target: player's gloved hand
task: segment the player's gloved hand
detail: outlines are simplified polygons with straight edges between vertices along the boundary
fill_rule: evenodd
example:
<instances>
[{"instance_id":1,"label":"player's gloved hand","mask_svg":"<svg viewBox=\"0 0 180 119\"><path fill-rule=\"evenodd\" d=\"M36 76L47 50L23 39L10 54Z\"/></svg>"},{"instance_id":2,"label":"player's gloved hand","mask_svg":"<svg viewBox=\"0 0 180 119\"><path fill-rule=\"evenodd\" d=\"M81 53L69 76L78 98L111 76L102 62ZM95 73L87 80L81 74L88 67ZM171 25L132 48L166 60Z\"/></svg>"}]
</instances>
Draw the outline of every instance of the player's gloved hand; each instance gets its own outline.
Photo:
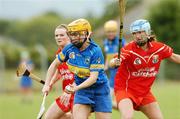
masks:
<instances>
[{"instance_id":1,"label":"player's gloved hand","mask_svg":"<svg viewBox=\"0 0 180 119\"><path fill-rule=\"evenodd\" d=\"M65 104L63 105L68 106L70 98L71 98L71 94L69 94L65 92L64 92L62 96L60 98L61 104Z\"/></svg>"},{"instance_id":2,"label":"player's gloved hand","mask_svg":"<svg viewBox=\"0 0 180 119\"><path fill-rule=\"evenodd\" d=\"M114 59L110 60L110 66L111 68L115 68L119 67L121 63L121 59L116 58L112 58Z\"/></svg>"},{"instance_id":3,"label":"player's gloved hand","mask_svg":"<svg viewBox=\"0 0 180 119\"><path fill-rule=\"evenodd\" d=\"M72 84L68 85L65 87L65 92L69 94L71 94L75 92L76 90L75 91L76 87L75 85L70 85Z\"/></svg>"},{"instance_id":4,"label":"player's gloved hand","mask_svg":"<svg viewBox=\"0 0 180 119\"><path fill-rule=\"evenodd\" d=\"M44 94L48 95L48 94L51 89L52 88L48 85L44 85L42 90L43 96Z\"/></svg>"}]
</instances>

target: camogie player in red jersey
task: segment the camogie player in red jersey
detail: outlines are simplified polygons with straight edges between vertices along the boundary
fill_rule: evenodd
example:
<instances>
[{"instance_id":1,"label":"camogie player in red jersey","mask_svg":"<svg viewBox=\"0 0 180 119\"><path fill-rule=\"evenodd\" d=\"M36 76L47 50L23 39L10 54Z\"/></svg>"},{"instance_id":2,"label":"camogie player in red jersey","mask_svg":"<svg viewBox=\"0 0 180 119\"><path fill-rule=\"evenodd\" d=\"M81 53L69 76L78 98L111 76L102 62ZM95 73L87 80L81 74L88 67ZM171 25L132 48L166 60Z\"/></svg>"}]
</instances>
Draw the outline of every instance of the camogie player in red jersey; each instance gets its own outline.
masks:
<instances>
[{"instance_id":1,"label":"camogie player in red jersey","mask_svg":"<svg viewBox=\"0 0 180 119\"><path fill-rule=\"evenodd\" d=\"M71 111L72 111L74 95L73 94L69 94L63 93L63 95L58 97L52 105L50 106L45 115L45 119L71 119L72 117L70 110ZM46 80L45 86L43 88L49 89L47 90L50 91L50 90L53 85L59 79L63 80L62 81L62 90L64 91L66 86L74 83L74 77L73 73L70 72L67 65L66 66L66 62L65 62L61 64L60 64L57 69L52 78L50 79L52 80ZM57 44L59 48L56 53L57 54L59 54L64 47L71 42L67 34L67 29L65 25L61 25L57 27L55 31L55 39Z\"/></svg>"},{"instance_id":2,"label":"camogie player in red jersey","mask_svg":"<svg viewBox=\"0 0 180 119\"><path fill-rule=\"evenodd\" d=\"M121 50L120 61L116 58L112 59L111 62L111 66L118 66L120 65L116 74L115 81L115 87L114 87L116 99L118 104L118 108L120 111L121 115L121 119L132 119L134 110L139 110L143 112L149 119L163 119L163 117L158 104L155 98L151 92L151 87L159 70L160 64L162 60L167 58L173 62L178 63L180 63L180 55L173 53L173 49L170 47L162 43L153 40L151 36L151 30L149 22L146 20L141 19L133 22L130 27L130 32L132 33L134 40L124 47Z\"/></svg>"}]
</instances>

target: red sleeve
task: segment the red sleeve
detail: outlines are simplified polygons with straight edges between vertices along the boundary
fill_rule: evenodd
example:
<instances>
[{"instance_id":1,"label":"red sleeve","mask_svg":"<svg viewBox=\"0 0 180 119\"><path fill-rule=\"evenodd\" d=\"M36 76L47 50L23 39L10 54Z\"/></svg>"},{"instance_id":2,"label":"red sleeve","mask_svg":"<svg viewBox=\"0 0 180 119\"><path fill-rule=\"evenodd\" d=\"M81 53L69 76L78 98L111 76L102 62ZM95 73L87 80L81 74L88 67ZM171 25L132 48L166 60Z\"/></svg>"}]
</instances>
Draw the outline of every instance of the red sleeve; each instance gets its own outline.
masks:
<instances>
[{"instance_id":1,"label":"red sleeve","mask_svg":"<svg viewBox=\"0 0 180 119\"><path fill-rule=\"evenodd\" d=\"M162 51L162 52L161 56L162 54L162 59L168 58L172 55L173 51L174 50L170 47L166 45L165 45L163 50Z\"/></svg>"}]
</instances>

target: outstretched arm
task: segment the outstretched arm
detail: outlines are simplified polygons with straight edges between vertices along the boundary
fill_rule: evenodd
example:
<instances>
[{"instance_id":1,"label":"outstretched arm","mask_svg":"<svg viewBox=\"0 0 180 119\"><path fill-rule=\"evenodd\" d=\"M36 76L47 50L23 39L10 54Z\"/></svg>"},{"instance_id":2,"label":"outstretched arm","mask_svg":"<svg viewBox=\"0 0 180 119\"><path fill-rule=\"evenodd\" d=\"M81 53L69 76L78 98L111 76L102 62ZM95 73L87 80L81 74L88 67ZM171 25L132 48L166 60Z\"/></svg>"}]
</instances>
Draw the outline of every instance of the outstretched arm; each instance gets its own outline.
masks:
<instances>
[{"instance_id":1,"label":"outstretched arm","mask_svg":"<svg viewBox=\"0 0 180 119\"><path fill-rule=\"evenodd\" d=\"M95 83L96 83L99 73L100 72L90 72L90 77L82 83L79 85L78 86L74 85L70 85L66 86L66 91L65 89L66 93L74 93L74 92L79 90L82 89L89 87Z\"/></svg>"},{"instance_id":2,"label":"outstretched arm","mask_svg":"<svg viewBox=\"0 0 180 119\"><path fill-rule=\"evenodd\" d=\"M56 69L56 70L53 77L52 78L50 82L50 86L52 87L59 79L58 78L58 69Z\"/></svg>"},{"instance_id":3,"label":"outstretched arm","mask_svg":"<svg viewBox=\"0 0 180 119\"><path fill-rule=\"evenodd\" d=\"M179 54L171 53L173 54L169 57L171 58L168 58L169 60L173 62L178 63L180 64L180 55Z\"/></svg>"},{"instance_id":4,"label":"outstretched arm","mask_svg":"<svg viewBox=\"0 0 180 119\"><path fill-rule=\"evenodd\" d=\"M99 72L90 72L90 77L82 83L80 85L76 86L75 92L77 90L78 90L89 87L95 83L96 83L98 76Z\"/></svg>"},{"instance_id":5,"label":"outstretched arm","mask_svg":"<svg viewBox=\"0 0 180 119\"><path fill-rule=\"evenodd\" d=\"M53 76L58 66L61 62L56 58L51 64L49 68L48 69L46 76L45 84L42 90L42 91L45 95L45 92L47 95L50 90L50 83Z\"/></svg>"}]
</instances>

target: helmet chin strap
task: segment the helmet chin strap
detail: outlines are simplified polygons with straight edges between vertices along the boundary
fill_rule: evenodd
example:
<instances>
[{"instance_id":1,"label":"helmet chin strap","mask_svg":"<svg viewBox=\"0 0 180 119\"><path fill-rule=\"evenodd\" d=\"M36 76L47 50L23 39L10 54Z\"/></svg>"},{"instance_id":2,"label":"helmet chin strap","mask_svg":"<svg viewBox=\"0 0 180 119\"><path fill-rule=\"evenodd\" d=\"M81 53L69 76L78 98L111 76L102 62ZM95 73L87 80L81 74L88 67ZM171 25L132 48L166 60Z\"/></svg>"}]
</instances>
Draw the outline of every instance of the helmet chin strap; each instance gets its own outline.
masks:
<instances>
[{"instance_id":1,"label":"helmet chin strap","mask_svg":"<svg viewBox=\"0 0 180 119\"><path fill-rule=\"evenodd\" d=\"M92 32L89 32L87 38L88 40L92 34Z\"/></svg>"}]
</instances>

